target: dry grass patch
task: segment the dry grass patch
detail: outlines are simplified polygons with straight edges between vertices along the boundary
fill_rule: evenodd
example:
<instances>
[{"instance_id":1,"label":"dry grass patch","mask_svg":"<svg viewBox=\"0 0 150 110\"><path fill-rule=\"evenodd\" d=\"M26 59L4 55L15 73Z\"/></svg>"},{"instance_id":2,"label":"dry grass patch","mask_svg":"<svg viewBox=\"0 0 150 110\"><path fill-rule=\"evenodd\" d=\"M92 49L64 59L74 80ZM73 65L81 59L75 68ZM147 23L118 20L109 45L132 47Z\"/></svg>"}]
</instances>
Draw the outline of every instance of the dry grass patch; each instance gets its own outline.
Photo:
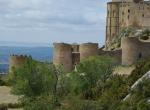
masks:
<instances>
[{"instance_id":1,"label":"dry grass patch","mask_svg":"<svg viewBox=\"0 0 150 110\"><path fill-rule=\"evenodd\" d=\"M135 68L134 64L133 66L118 66L114 69L113 74L124 75L130 75Z\"/></svg>"},{"instance_id":2,"label":"dry grass patch","mask_svg":"<svg viewBox=\"0 0 150 110\"><path fill-rule=\"evenodd\" d=\"M3 103L7 104L11 103L14 104L18 103L18 101L19 97L11 94L11 88L9 87L4 86L0 86L0 104L4 104Z\"/></svg>"}]
</instances>

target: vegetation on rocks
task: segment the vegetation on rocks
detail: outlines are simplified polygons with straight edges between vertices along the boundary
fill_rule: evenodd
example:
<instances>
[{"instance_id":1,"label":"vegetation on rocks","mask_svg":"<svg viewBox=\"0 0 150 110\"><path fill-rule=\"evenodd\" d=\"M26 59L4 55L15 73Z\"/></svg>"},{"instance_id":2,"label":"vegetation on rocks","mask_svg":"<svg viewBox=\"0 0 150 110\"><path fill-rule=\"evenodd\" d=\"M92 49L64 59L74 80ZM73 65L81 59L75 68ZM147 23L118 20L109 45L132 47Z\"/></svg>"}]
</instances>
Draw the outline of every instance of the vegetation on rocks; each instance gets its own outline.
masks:
<instances>
[{"instance_id":1,"label":"vegetation on rocks","mask_svg":"<svg viewBox=\"0 0 150 110\"><path fill-rule=\"evenodd\" d=\"M42 110L40 109L47 110L150 110L150 102L148 101L150 96L150 79L145 80L141 83L133 90L131 90L131 86L150 69L150 60L137 62L135 70L128 76L113 75L113 69L116 65L115 60L109 57L105 57L101 56L102 57L91 57L80 62L77 66L77 70L70 73L64 73L60 67L56 67L51 64L40 64L31 60L26 63L24 67L20 69L15 71L10 77L13 89L13 93L20 95L22 95L21 101L24 106L24 110ZM122 100L129 94L131 94L129 98L125 101Z\"/></svg>"},{"instance_id":2,"label":"vegetation on rocks","mask_svg":"<svg viewBox=\"0 0 150 110\"><path fill-rule=\"evenodd\" d=\"M134 29L136 28L129 27L127 28L123 28L118 36L114 37L114 38L110 44L109 49L112 50L117 49L121 47L121 38L126 37L136 37L142 40L148 40L150 36L150 30L149 29L139 30Z\"/></svg>"}]
</instances>

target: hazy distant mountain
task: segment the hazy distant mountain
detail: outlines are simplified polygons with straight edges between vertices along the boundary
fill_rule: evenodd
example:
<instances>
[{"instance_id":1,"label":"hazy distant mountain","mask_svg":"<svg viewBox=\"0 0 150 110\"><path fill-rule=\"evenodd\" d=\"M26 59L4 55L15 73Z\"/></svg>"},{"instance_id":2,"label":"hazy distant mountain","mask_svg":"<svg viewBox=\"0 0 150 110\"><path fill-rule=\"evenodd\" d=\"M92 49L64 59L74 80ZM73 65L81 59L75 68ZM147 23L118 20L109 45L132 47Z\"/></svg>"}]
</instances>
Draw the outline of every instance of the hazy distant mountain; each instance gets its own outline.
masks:
<instances>
[{"instance_id":1,"label":"hazy distant mountain","mask_svg":"<svg viewBox=\"0 0 150 110\"><path fill-rule=\"evenodd\" d=\"M17 46L22 47L50 47L48 46L52 47L52 44L48 43L30 43L20 42L16 42L4 41L0 41L0 46L15 46L19 47Z\"/></svg>"},{"instance_id":2,"label":"hazy distant mountain","mask_svg":"<svg viewBox=\"0 0 150 110\"><path fill-rule=\"evenodd\" d=\"M6 62L7 64L10 55L14 54L21 55L21 54L26 55L30 55L35 59L41 61L51 61L52 59L53 52L53 48L51 47L12 47L0 46L0 62Z\"/></svg>"}]
</instances>

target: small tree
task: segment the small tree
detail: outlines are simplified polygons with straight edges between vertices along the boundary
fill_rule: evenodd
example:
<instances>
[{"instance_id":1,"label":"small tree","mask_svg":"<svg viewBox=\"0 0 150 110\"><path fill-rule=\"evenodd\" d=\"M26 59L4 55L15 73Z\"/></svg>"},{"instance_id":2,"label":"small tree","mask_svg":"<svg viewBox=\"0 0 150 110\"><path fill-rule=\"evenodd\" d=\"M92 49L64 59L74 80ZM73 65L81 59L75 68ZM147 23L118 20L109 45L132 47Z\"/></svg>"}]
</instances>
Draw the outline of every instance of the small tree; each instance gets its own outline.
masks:
<instances>
[{"instance_id":1,"label":"small tree","mask_svg":"<svg viewBox=\"0 0 150 110\"><path fill-rule=\"evenodd\" d=\"M77 66L77 72L73 73L72 76L72 86L75 93L81 93L81 95L85 98L92 99L96 97L96 88L98 83L100 82L105 83L105 82L112 73L113 68L114 64L114 60L112 58L103 56L98 56L96 57L91 57L82 61Z\"/></svg>"},{"instance_id":2,"label":"small tree","mask_svg":"<svg viewBox=\"0 0 150 110\"><path fill-rule=\"evenodd\" d=\"M10 80L12 83L12 92L15 94L24 96L22 98L22 103L24 103L25 107L24 106L25 110L40 110L42 109L47 110L51 110L55 108L58 102L56 95L57 95L57 81L58 81L56 68L55 67L53 64L41 63L39 63L30 59L26 63L23 67L16 70L12 73Z\"/></svg>"}]
</instances>

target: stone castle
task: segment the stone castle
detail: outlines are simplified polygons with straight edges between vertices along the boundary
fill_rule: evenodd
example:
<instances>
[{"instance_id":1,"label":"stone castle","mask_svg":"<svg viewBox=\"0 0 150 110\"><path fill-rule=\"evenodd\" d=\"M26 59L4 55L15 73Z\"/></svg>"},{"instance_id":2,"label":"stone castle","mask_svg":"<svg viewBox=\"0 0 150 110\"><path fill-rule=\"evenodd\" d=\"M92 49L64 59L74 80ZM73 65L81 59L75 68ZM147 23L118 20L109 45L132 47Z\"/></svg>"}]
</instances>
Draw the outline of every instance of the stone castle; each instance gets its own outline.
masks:
<instances>
[{"instance_id":1,"label":"stone castle","mask_svg":"<svg viewBox=\"0 0 150 110\"><path fill-rule=\"evenodd\" d=\"M139 0L112 0L112 2L108 2L107 5L107 16L106 21L107 19L106 32L106 40L105 47L99 48L98 43L92 43L76 44L58 43L54 43L54 48L53 63L56 65L63 65L65 72L69 72L74 69L76 64L80 62L82 60L91 56L98 56L102 55L114 57L119 64L127 65L131 65L135 63L140 59L144 59L150 57L150 42L144 42L133 36L121 38L121 48L113 50L107 50L107 46L108 47L110 42L117 37L120 32L122 28L130 27L130 26L135 28L138 29L150 28L150 3L149 1ZM10 57L10 68L15 67L19 67L25 62L26 58L26 56L18 56L14 55Z\"/></svg>"},{"instance_id":2,"label":"stone castle","mask_svg":"<svg viewBox=\"0 0 150 110\"><path fill-rule=\"evenodd\" d=\"M107 8L106 31L106 48L108 47L112 40L116 38L123 28L129 27L133 27L139 29L149 28L150 26L150 1L138 0L112 0L112 1L107 3Z\"/></svg>"},{"instance_id":3,"label":"stone castle","mask_svg":"<svg viewBox=\"0 0 150 110\"><path fill-rule=\"evenodd\" d=\"M133 36L125 38L122 38L121 43L121 47L120 49L112 50L107 50L107 48L113 39L117 38L118 34L120 33L123 28L132 27L138 29L145 29L150 28L150 1L138 0L111 0L113 1L107 3L107 15L106 22L107 20L106 27L106 36L105 49L103 48L99 48L97 43L88 43L77 45L68 44L62 43L55 43L54 46L54 55L53 62L56 66L60 64L64 65L65 70L68 71L72 70L75 66L78 63L83 59L87 58L91 56L101 55L105 55L110 56L115 58L119 64L128 65L134 64L135 63L140 59L146 58L150 56L150 43L143 42L141 41L137 38Z\"/></svg>"}]
</instances>

